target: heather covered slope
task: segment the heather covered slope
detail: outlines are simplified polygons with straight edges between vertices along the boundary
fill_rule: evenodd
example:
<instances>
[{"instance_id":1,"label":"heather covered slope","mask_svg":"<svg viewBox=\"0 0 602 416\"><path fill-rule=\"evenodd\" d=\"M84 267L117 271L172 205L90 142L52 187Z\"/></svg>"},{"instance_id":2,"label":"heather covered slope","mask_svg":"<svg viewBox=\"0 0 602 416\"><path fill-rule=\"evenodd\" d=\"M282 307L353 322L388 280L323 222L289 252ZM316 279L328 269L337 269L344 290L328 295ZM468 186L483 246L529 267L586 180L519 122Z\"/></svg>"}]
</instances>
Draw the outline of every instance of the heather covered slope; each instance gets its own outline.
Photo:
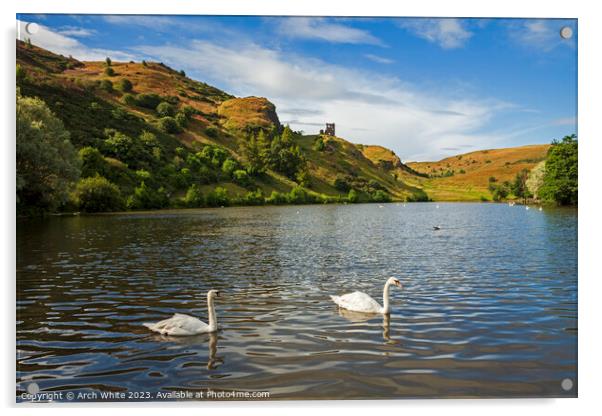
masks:
<instances>
[{"instance_id":1,"label":"heather covered slope","mask_svg":"<svg viewBox=\"0 0 602 416\"><path fill-rule=\"evenodd\" d=\"M286 193L300 187L309 201L346 200L351 190L355 192L354 200L362 201L394 199L401 200L423 198L422 192L398 180L388 170L366 158L355 145L339 137L291 135L280 141L283 131L274 104L267 99L258 97L237 98L208 84L190 79L182 72L157 62L84 62L54 54L38 47L17 41L18 86L23 96L39 97L64 124L76 149L101 154L97 166L84 168L82 177L100 175L117 184L125 200L135 195L144 182L147 192L163 194L162 202L147 207L178 205L192 187L206 196L217 188L225 190L230 200L241 204L247 195L260 189L265 198L274 191ZM267 140L262 151L265 158L291 155L297 166L270 160L258 171L251 166L249 144L250 138L257 138L259 131L263 131Z\"/></svg>"}]
</instances>

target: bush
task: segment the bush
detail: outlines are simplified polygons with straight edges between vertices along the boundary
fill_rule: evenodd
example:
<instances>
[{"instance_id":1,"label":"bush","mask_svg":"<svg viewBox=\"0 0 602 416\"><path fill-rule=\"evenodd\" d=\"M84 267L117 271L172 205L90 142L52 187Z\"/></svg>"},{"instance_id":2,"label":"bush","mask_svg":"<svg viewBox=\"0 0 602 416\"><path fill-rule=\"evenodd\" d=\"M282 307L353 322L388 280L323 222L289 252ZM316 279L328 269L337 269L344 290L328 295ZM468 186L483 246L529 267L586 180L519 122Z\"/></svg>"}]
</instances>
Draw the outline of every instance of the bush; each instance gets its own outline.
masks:
<instances>
[{"instance_id":1,"label":"bush","mask_svg":"<svg viewBox=\"0 0 602 416\"><path fill-rule=\"evenodd\" d=\"M370 195L370 200L373 202L391 202L391 198L389 194L384 191L379 189Z\"/></svg>"},{"instance_id":2,"label":"bush","mask_svg":"<svg viewBox=\"0 0 602 416\"><path fill-rule=\"evenodd\" d=\"M157 105L156 110L157 114L162 117L172 117L175 115L175 111L174 106L166 102L162 102Z\"/></svg>"},{"instance_id":3,"label":"bush","mask_svg":"<svg viewBox=\"0 0 602 416\"><path fill-rule=\"evenodd\" d=\"M162 98L158 94L152 93L144 93L136 95L136 102L138 106L149 109L156 109L158 105L162 102Z\"/></svg>"},{"instance_id":4,"label":"bush","mask_svg":"<svg viewBox=\"0 0 602 416\"><path fill-rule=\"evenodd\" d=\"M105 176L107 167L107 163L103 156L98 149L88 146L80 149L78 153L80 158L82 162L81 169L81 178L93 177L98 175Z\"/></svg>"},{"instance_id":5,"label":"bush","mask_svg":"<svg viewBox=\"0 0 602 416\"><path fill-rule=\"evenodd\" d=\"M106 67L104 71L105 75L110 76L114 76L115 74L115 72L113 68L111 67Z\"/></svg>"},{"instance_id":6,"label":"bush","mask_svg":"<svg viewBox=\"0 0 602 416\"><path fill-rule=\"evenodd\" d=\"M184 105L181 110L182 113L189 119L195 114L199 113L198 112L195 108L189 105Z\"/></svg>"},{"instance_id":7,"label":"bush","mask_svg":"<svg viewBox=\"0 0 602 416\"><path fill-rule=\"evenodd\" d=\"M127 93L122 96L122 102L127 105L129 106L133 106L137 105L137 101L136 97L132 94Z\"/></svg>"},{"instance_id":8,"label":"bush","mask_svg":"<svg viewBox=\"0 0 602 416\"><path fill-rule=\"evenodd\" d=\"M271 196L266 199L266 203L274 205L282 205L287 203L288 202L287 198L287 194L281 193L276 191L272 191Z\"/></svg>"},{"instance_id":9,"label":"bush","mask_svg":"<svg viewBox=\"0 0 602 416\"><path fill-rule=\"evenodd\" d=\"M265 203L265 199L263 193L261 189L256 189L258 190L254 191L247 192L241 202L245 205L249 205L254 206L262 205Z\"/></svg>"},{"instance_id":10,"label":"bush","mask_svg":"<svg viewBox=\"0 0 602 416\"><path fill-rule=\"evenodd\" d=\"M129 92L132 90L133 86L133 84L127 78L123 78L118 81L117 86L118 89L123 92Z\"/></svg>"},{"instance_id":11,"label":"bush","mask_svg":"<svg viewBox=\"0 0 602 416\"><path fill-rule=\"evenodd\" d=\"M169 134L175 134L180 132L180 128L178 124L174 118L172 117L166 116L168 117L162 117L162 118L158 120L158 128L162 131Z\"/></svg>"},{"instance_id":12,"label":"bush","mask_svg":"<svg viewBox=\"0 0 602 416\"><path fill-rule=\"evenodd\" d=\"M359 200L359 196L355 190L351 189L348 194L347 197L347 201L351 203L357 203Z\"/></svg>"},{"instance_id":13,"label":"bush","mask_svg":"<svg viewBox=\"0 0 602 416\"><path fill-rule=\"evenodd\" d=\"M349 183L344 179L340 177L337 177L334 182L334 186L338 191L348 193L351 189L351 187Z\"/></svg>"},{"instance_id":14,"label":"bush","mask_svg":"<svg viewBox=\"0 0 602 416\"><path fill-rule=\"evenodd\" d=\"M169 204L169 198L164 188L162 187L157 190L150 189L143 181L139 186L134 189L134 194L129 197L127 203L128 208L133 209L158 209L167 207Z\"/></svg>"},{"instance_id":15,"label":"bush","mask_svg":"<svg viewBox=\"0 0 602 416\"><path fill-rule=\"evenodd\" d=\"M101 89L107 92L112 92L113 90L113 83L109 80L101 80L99 86Z\"/></svg>"},{"instance_id":16,"label":"bush","mask_svg":"<svg viewBox=\"0 0 602 416\"><path fill-rule=\"evenodd\" d=\"M81 179L77 185L75 192L77 202L80 210L86 212L106 212L122 210L124 206L124 202L118 187L102 176L96 175L97 176Z\"/></svg>"},{"instance_id":17,"label":"bush","mask_svg":"<svg viewBox=\"0 0 602 416\"><path fill-rule=\"evenodd\" d=\"M206 201L207 205L213 207L224 206L228 206L229 202L228 193L226 189L221 187L217 187L207 195Z\"/></svg>"},{"instance_id":18,"label":"bush","mask_svg":"<svg viewBox=\"0 0 602 416\"><path fill-rule=\"evenodd\" d=\"M325 148L325 144L321 136L319 136L315 141L313 145L313 149L320 152L324 150Z\"/></svg>"},{"instance_id":19,"label":"bush","mask_svg":"<svg viewBox=\"0 0 602 416\"><path fill-rule=\"evenodd\" d=\"M218 129L212 126L210 126L205 129L205 134L209 137L213 138L217 138L218 134Z\"/></svg>"},{"instance_id":20,"label":"bush","mask_svg":"<svg viewBox=\"0 0 602 416\"><path fill-rule=\"evenodd\" d=\"M179 127L182 129L186 127L188 123L188 119L186 115L182 112L178 112L175 116L175 120Z\"/></svg>"},{"instance_id":21,"label":"bush","mask_svg":"<svg viewBox=\"0 0 602 416\"><path fill-rule=\"evenodd\" d=\"M201 191L199 186L193 183L188 189L186 195L184 199L185 205L189 207L194 208L202 207L205 203L205 199Z\"/></svg>"},{"instance_id":22,"label":"bush","mask_svg":"<svg viewBox=\"0 0 602 416\"><path fill-rule=\"evenodd\" d=\"M238 169L240 170L235 170L232 174L233 179L235 183L239 184L241 186L246 187L250 185L250 178L248 174L245 170L242 170Z\"/></svg>"},{"instance_id":23,"label":"bush","mask_svg":"<svg viewBox=\"0 0 602 416\"><path fill-rule=\"evenodd\" d=\"M229 177L231 177L234 171L238 169L238 163L234 160L230 158L228 158L223 162L222 167L222 172L226 174Z\"/></svg>"}]
</instances>

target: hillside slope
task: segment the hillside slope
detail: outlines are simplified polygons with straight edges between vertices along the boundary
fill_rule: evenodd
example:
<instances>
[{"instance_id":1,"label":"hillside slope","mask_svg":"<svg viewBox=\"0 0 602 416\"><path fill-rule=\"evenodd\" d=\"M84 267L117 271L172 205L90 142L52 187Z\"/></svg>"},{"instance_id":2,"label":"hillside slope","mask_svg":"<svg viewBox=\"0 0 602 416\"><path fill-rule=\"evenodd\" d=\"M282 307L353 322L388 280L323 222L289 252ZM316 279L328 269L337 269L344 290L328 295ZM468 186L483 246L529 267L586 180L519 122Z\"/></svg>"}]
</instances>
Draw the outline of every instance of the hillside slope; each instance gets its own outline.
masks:
<instances>
[{"instance_id":1,"label":"hillside slope","mask_svg":"<svg viewBox=\"0 0 602 416\"><path fill-rule=\"evenodd\" d=\"M262 129L277 134L282 131L274 105L266 99L256 97L238 98L207 84L190 79L184 73L157 62L81 62L17 41L18 84L22 95L40 97L64 123L76 148L91 147L101 153L107 165L103 175L118 184L124 195L131 195L144 181L154 189L162 189L172 200L182 197L190 185L196 184L206 193L220 186L228 190L232 197L241 198L248 193L260 188L267 197L272 191L289 192L301 183L296 179L268 168L265 174L253 175L243 181L233 178L232 169L249 171L244 150L250 137ZM321 150L315 150L316 136L302 136L295 133L294 145L298 146L306 163L304 186L309 194L337 197L347 196L348 190L334 183L344 179L366 199L375 191L382 190L397 200L411 199L421 191L398 180L385 168L365 157L355 145L341 138L326 136L319 138L326 146ZM200 155L208 145L216 149L221 159L212 158L213 150ZM179 126L170 126L164 118L178 119ZM145 131L151 134L158 143L149 144ZM231 158L227 174L221 163ZM140 150L145 146L152 146L146 154ZM166 107L160 113L159 103Z\"/></svg>"},{"instance_id":2,"label":"hillside slope","mask_svg":"<svg viewBox=\"0 0 602 416\"><path fill-rule=\"evenodd\" d=\"M411 162L406 164L412 169L419 173L429 175L429 178L413 177L403 177L411 183L423 188L432 199L439 200L478 200L482 197L489 198L488 186L490 177L494 177L499 182L512 181L518 172L524 169L531 170L540 162L545 160L550 145L529 145L519 147L483 150L467 153L446 158L436 162Z\"/></svg>"}]
</instances>

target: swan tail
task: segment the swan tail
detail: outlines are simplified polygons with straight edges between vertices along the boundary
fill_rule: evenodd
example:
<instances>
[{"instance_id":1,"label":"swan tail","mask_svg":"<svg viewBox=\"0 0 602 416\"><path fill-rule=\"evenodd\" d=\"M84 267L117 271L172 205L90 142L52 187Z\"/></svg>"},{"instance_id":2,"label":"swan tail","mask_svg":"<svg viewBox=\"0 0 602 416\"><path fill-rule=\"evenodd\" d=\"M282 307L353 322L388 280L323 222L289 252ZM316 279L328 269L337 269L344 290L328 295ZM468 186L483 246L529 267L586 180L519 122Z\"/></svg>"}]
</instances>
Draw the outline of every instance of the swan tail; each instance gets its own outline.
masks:
<instances>
[{"instance_id":1,"label":"swan tail","mask_svg":"<svg viewBox=\"0 0 602 416\"><path fill-rule=\"evenodd\" d=\"M334 303L337 303L335 304L340 305L340 297L338 296L330 295L330 297Z\"/></svg>"}]
</instances>

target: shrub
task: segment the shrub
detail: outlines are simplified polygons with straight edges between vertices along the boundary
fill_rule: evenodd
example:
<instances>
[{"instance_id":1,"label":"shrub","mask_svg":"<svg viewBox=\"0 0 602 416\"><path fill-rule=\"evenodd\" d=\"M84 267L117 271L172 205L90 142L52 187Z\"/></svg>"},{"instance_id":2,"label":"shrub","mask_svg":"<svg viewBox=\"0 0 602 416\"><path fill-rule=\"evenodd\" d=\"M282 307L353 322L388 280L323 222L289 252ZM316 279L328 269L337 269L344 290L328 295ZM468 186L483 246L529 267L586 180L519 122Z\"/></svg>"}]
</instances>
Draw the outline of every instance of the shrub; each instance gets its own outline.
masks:
<instances>
[{"instance_id":1,"label":"shrub","mask_svg":"<svg viewBox=\"0 0 602 416\"><path fill-rule=\"evenodd\" d=\"M186 74L184 70L180 70L179 73L181 76L185 77L186 75Z\"/></svg>"},{"instance_id":2,"label":"shrub","mask_svg":"<svg viewBox=\"0 0 602 416\"><path fill-rule=\"evenodd\" d=\"M248 173L244 170L242 170L238 169L240 170L235 170L232 174L232 175L234 182L244 187L248 186L250 183L250 179Z\"/></svg>"},{"instance_id":3,"label":"shrub","mask_svg":"<svg viewBox=\"0 0 602 416\"><path fill-rule=\"evenodd\" d=\"M175 115L175 111L174 106L166 102L162 102L157 105L156 110L157 114L162 117L172 117Z\"/></svg>"},{"instance_id":4,"label":"shrub","mask_svg":"<svg viewBox=\"0 0 602 416\"><path fill-rule=\"evenodd\" d=\"M81 178L93 177L98 175L105 176L107 167L107 163L103 156L98 149L90 146L88 146L80 149L78 153L80 158L82 162L81 169Z\"/></svg>"},{"instance_id":5,"label":"shrub","mask_svg":"<svg viewBox=\"0 0 602 416\"><path fill-rule=\"evenodd\" d=\"M117 108L113 109L111 113L113 117L117 120L124 121L122 120L127 120L129 116L129 113L122 108L120 107L115 107Z\"/></svg>"},{"instance_id":6,"label":"shrub","mask_svg":"<svg viewBox=\"0 0 602 416\"><path fill-rule=\"evenodd\" d=\"M184 128L186 127L188 123L188 119L184 113L182 112L178 112L175 116L175 120L179 127L183 129Z\"/></svg>"},{"instance_id":7,"label":"shrub","mask_svg":"<svg viewBox=\"0 0 602 416\"><path fill-rule=\"evenodd\" d=\"M178 124L174 118L172 117L166 116L168 117L162 117L162 118L158 120L158 126L160 130L166 133L171 134L175 134L180 132L180 128Z\"/></svg>"},{"instance_id":8,"label":"shrub","mask_svg":"<svg viewBox=\"0 0 602 416\"><path fill-rule=\"evenodd\" d=\"M390 202L391 198L389 194L384 191L379 189L370 195L370 200L373 202Z\"/></svg>"},{"instance_id":9,"label":"shrub","mask_svg":"<svg viewBox=\"0 0 602 416\"><path fill-rule=\"evenodd\" d=\"M118 89L123 92L129 92L132 90L133 86L133 84L127 78L123 78L118 81L117 86Z\"/></svg>"},{"instance_id":10,"label":"shrub","mask_svg":"<svg viewBox=\"0 0 602 416\"><path fill-rule=\"evenodd\" d=\"M97 176L81 179L77 185L75 193L77 202L80 210L86 212L105 212L121 210L124 206L124 202L118 187L102 176L96 175Z\"/></svg>"},{"instance_id":11,"label":"shrub","mask_svg":"<svg viewBox=\"0 0 602 416\"><path fill-rule=\"evenodd\" d=\"M184 198L185 205L192 208L202 207L204 205L205 201L204 197L201 191L199 186L193 183L188 189L185 197Z\"/></svg>"},{"instance_id":12,"label":"shrub","mask_svg":"<svg viewBox=\"0 0 602 416\"><path fill-rule=\"evenodd\" d=\"M338 191L348 193L351 189L351 187L348 182L344 179L340 177L337 177L334 182L334 186Z\"/></svg>"},{"instance_id":13,"label":"shrub","mask_svg":"<svg viewBox=\"0 0 602 416\"><path fill-rule=\"evenodd\" d=\"M181 110L181 111L187 118L191 118L193 115L198 113L198 111L193 107L189 105L184 105Z\"/></svg>"},{"instance_id":14,"label":"shrub","mask_svg":"<svg viewBox=\"0 0 602 416\"><path fill-rule=\"evenodd\" d=\"M122 102L127 105L129 106L133 106L137 105L137 101L136 97L132 94L127 93L122 96Z\"/></svg>"},{"instance_id":15,"label":"shrub","mask_svg":"<svg viewBox=\"0 0 602 416\"><path fill-rule=\"evenodd\" d=\"M104 73L108 76L114 76L115 74L115 72L113 68L111 67L107 67L106 69L105 67Z\"/></svg>"},{"instance_id":16,"label":"shrub","mask_svg":"<svg viewBox=\"0 0 602 416\"><path fill-rule=\"evenodd\" d=\"M162 99L158 94L152 93L143 93L137 95L136 100L137 105L144 108L151 109L156 109L159 104L161 103Z\"/></svg>"},{"instance_id":17,"label":"shrub","mask_svg":"<svg viewBox=\"0 0 602 416\"><path fill-rule=\"evenodd\" d=\"M348 194L347 197L347 201L351 203L357 203L359 200L359 196L355 190L353 189L351 189Z\"/></svg>"},{"instance_id":18,"label":"shrub","mask_svg":"<svg viewBox=\"0 0 602 416\"><path fill-rule=\"evenodd\" d=\"M217 138L218 134L218 129L212 126L210 126L205 129L206 136L213 138Z\"/></svg>"},{"instance_id":19,"label":"shrub","mask_svg":"<svg viewBox=\"0 0 602 416\"><path fill-rule=\"evenodd\" d=\"M127 203L128 208L133 209L158 209L166 207L169 205L169 198L164 188L162 187L157 190L150 189L143 181L139 186L134 189L134 194L129 197Z\"/></svg>"},{"instance_id":20,"label":"shrub","mask_svg":"<svg viewBox=\"0 0 602 416\"><path fill-rule=\"evenodd\" d=\"M313 145L313 149L320 152L324 150L325 148L325 144L322 138L323 137L317 137Z\"/></svg>"},{"instance_id":21,"label":"shrub","mask_svg":"<svg viewBox=\"0 0 602 416\"><path fill-rule=\"evenodd\" d=\"M258 205L262 205L265 203L265 199L263 193L261 189L257 189L256 191L251 191L246 193L242 201L245 205L251 205L255 206Z\"/></svg>"},{"instance_id":22,"label":"shrub","mask_svg":"<svg viewBox=\"0 0 602 416\"><path fill-rule=\"evenodd\" d=\"M226 189L221 187L217 187L207 195L206 201L207 205L212 207L223 206L227 206L229 203L228 193Z\"/></svg>"},{"instance_id":23,"label":"shrub","mask_svg":"<svg viewBox=\"0 0 602 416\"><path fill-rule=\"evenodd\" d=\"M112 61L111 61L110 57L106 57L105 62L106 66L109 67L112 65Z\"/></svg>"},{"instance_id":24,"label":"shrub","mask_svg":"<svg viewBox=\"0 0 602 416\"><path fill-rule=\"evenodd\" d=\"M238 163L234 160L230 158L228 158L223 162L222 167L222 172L223 172L229 177L231 177L233 173L238 167Z\"/></svg>"},{"instance_id":25,"label":"shrub","mask_svg":"<svg viewBox=\"0 0 602 416\"><path fill-rule=\"evenodd\" d=\"M272 191L271 196L266 199L266 203L274 205L282 205L287 203L288 202L286 194L275 191Z\"/></svg>"}]
</instances>

